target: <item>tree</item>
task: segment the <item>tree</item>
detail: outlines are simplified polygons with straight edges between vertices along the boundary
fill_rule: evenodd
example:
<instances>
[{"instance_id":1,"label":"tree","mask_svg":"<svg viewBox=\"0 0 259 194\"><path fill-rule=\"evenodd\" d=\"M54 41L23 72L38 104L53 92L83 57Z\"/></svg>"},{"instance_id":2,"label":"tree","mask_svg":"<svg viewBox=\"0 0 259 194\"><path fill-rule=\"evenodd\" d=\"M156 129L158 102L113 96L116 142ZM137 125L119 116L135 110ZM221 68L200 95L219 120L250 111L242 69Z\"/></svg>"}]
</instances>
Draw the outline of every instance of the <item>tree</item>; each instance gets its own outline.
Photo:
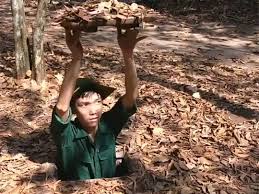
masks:
<instances>
[{"instance_id":1,"label":"tree","mask_svg":"<svg viewBox=\"0 0 259 194\"><path fill-rule=\"evenodd\" d=\"M47 7L49 0L40 0L38 6L36 18L36 21L33 36L33 63L32 67L33 73L33 79L40 83L45 79L46 71L46 69L44 63L43 37L44 29L46 21L46 17Z\"/></svg>"},{"instance_id":2,"label":"tree","mask_svg":"<svg viewBox=\"0 0 259 194\"><path fill-rule=\"evenodd\" d=\"M28 47L28 37L27 28L25 22L25 15L23 1L21 0L11 0L11 3L13 15L14 32L15 46L15 50L16 66L16 70L17 78L20 79L24 78L26 76L26 72L31 69L30 68L29 52Z\"/></svg>"},{"instance_id":3,"label":"tree","mask_svg":"<svg viewBox=\"0 0 259 194\"><path fill-rule=\"evenodd\" d=\"M28 38L27 27L25 21L24 5L23 0L11 0L12 4L13 19L14 27L15 50L16 64L17 79L22 79L26 77L26 73L30 70L32 71L32 79L36 80L39 84L43 82L45 78L46 73L46 69L44 63L43 40L44 29L46 21L46 16L49 0L39 0L38 5L36 19L33 34L32 50L29 44ZM29 52L30 49L33 52Z\"/></svg>"}]
</instances>

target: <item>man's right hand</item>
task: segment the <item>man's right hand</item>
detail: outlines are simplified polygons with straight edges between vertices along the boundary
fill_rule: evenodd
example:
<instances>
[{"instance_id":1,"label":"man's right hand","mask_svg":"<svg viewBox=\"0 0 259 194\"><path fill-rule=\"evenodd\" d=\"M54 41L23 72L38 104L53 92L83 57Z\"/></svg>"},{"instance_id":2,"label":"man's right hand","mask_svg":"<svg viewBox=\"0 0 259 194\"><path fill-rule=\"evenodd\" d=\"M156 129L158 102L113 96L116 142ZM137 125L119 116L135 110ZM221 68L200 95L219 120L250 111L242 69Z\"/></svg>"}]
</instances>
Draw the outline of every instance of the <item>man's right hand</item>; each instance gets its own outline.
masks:
<instances>
[{"instance_id":1,"label":"man's right hand","mask_svg":"<svg viewBox=\"0 0 259 194\"><path fill-rule=\"evenodd\" d=\"M75 59L80 59L78 60L82 59L83 54L83 50L80 40L80 32L79 30L75 30L65 29L66 39L66 43L72 54L72 58Z\"/></svg>"}]
</instances>

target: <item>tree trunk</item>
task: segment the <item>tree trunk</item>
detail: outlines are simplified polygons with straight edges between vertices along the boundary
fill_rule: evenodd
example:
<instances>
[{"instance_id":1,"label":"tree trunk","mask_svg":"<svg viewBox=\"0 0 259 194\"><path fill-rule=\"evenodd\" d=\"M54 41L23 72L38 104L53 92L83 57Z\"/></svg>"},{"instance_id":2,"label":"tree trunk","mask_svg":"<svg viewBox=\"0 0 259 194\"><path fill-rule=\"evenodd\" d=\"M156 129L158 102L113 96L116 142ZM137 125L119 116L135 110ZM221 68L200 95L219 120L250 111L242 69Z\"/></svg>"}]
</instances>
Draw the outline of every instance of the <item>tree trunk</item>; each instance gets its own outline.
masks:
<instances>
[{"instance_id":1,"label":"tree trunk","mask_svg":"<svg viewBox=\"0 0 259 194\"><path fill-rule=\"evenodd\" d=\"M33 36L33 79L35 79L37 83L41 84L44 80L46 75L46 68L44 62L44 56L43 41L44 29L46 21L46 16L48 5L49 0L39 0L38 3L39 1L37 12L35 24Z\"/></svg>"},{"instance_id":2,"label":"tree trunk","mask_svg":"<svg viewBox=\"0 0 259 194\"><path fill-rule=\"evenodd\" d=\"M30 70L29 54L28 49L28 44L27 29L25 21L25 17L24 6L23 0L11 0L12 11L13 15L14 30L15 48L16 68L16 73L17 79L21 79L25 78L26 74L27 71Z\"/></svg>"}]
</instances>

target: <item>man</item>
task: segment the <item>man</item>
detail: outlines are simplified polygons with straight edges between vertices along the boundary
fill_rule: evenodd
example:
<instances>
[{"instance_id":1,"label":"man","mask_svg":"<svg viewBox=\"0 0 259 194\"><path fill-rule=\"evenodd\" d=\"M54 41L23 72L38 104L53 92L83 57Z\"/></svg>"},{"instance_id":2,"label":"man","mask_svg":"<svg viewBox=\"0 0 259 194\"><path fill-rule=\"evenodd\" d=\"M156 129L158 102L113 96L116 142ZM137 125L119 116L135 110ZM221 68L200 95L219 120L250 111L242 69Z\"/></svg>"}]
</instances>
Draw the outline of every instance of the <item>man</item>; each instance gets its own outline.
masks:
<instances>
[{"instance_id":1,"label":"man","mask_svg":"<svg viewBox=\"0 0 259 194\"><path fill-rule=\"evenodd\" d=\"M92 81L82 79L78 79L80 69L80 65L83 54L83 49L79 39L80 31L73 31L66 29L66 43L72 54L72 63L66 67L65 76L60 91L57 103L53 111L51 126L51 132L57 147L57 157L58 175L61 180L80 180L97 178L112 177L115 175L115 141L123 126L127 121L130 116L136 112L135 102L138 94L137 83L137 77L136 68L133 59L133 51L137 42L141 41L144 37L137 38L138 30L127 30L123 35L118 28L118 43L121 49L124 60L125 68L125 84L126 94L122 96L111 110L102 114L102 100L112 92L112 89L101 86ZM76 119L73 121L71 120L72 112L76 114Z\"/></svg>"}]
</instances>

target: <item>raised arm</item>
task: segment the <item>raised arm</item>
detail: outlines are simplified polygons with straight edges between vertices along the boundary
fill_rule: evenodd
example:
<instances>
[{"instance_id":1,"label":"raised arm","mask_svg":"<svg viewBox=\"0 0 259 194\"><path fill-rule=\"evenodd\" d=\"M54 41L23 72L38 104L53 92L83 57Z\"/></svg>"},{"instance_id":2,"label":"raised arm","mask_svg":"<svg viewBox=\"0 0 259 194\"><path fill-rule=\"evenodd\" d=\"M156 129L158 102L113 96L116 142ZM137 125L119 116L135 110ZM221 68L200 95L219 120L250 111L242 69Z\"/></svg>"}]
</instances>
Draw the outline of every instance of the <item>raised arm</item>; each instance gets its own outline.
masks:
<instances>
[{"instance_id":1,"label":"raised arm","mask_svg":"<svg viewBox=\"0 0 259 194\"><path fill-rule=\"evenodd\" d=\"M126 93L123 97L122 99L122 103L124 107L130 109L135 103L136 99L138 95L138 81L136 68L133 57L133 51L137 43L147 37L141 37L137 38L138 32L138 30L127 30L123 35L120 28L119 30L118 28L118 43L121 49L124 61L125 69L124 67L125 75L125 83Z\"/></svg>"},{"instance_id":2,"label":"raised arm","mask_svg":"<svg viewBox=\"0 0 259 194\"><path fill-rule=\"evenodd\" d=\"M59 117L64 121L68 120L70 103L75 87L77 79L80 71L81 61L83 55L83 51L82 46L79 39L80 33L79 31L73 31L66 29L65 28L66 39L66 43L72 54L72 60L70 65L69 63L66 67L64 79L61 87L58 99L56 106L56 110L55 110Z\"/></svg>"}]
</instances>

